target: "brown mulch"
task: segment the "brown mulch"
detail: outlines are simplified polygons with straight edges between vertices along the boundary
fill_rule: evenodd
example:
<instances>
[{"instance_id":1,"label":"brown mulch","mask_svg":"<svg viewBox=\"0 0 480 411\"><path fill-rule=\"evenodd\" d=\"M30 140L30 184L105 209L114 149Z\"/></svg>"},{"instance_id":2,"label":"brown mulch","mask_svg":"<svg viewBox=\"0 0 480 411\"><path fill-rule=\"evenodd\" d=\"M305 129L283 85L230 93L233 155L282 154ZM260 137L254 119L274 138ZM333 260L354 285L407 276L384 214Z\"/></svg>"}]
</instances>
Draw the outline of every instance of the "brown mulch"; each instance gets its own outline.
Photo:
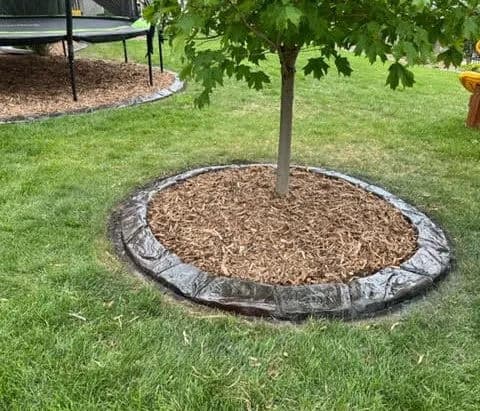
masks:
<instances>
[{"instance_id":1,"label":"brown mulch","mask_svg":"<svg viewBox=\"0 0 480 411\"><path fill-rule=\"evenodd\" d=\"M293 169L288 198L278 198L274 193L275 171L267 167L253 167L245 169L210 172L190 179L183 183L159 192L150 204L148 214L150 226L158 240L187 263L192 263L206 272L274 284L307 284L340 282L347 283L356 278L369 275L383 267L397 266L412 255L416 249L416 231L410 222L398 211L386 201L347 182L299 169Z\"/></svg>"},{"instance_id":2,"label":"brown mulch","mask_svg":"<svg viewBox=\"0 0 480 411\"><path fill-rule=\"evenodd\" d=\"M79 102L74 102L72 98L67 60L62 56L41 57L34 55L0 55L0 121L17 116L39 116L99 107L126 101L136 97L151 95L155 92L172 84L174 77L171 73L162 73L158 70L154 70L154 86L150 87L148 80L148 69L145 65L98 60L77 59L75 63Z\"/></svg>"}]
</instances>

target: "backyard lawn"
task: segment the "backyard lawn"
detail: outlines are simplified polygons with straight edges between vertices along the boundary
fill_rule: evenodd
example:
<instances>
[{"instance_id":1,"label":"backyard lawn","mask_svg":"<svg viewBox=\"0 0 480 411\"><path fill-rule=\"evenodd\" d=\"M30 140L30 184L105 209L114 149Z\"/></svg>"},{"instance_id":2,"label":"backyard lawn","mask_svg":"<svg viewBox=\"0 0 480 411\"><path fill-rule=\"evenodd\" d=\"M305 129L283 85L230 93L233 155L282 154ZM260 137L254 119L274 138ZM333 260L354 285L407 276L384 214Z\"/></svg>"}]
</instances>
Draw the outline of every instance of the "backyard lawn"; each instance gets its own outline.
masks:
<instances>
[{"instance_id":1,"label":"backyard lawn","mask_svg":"<svg viewBox=\"0 0 480 411\"><path fill-rule=\"evenodd\" d=\"M457 263L451 274L424 298L390 315L357 322L317 320L298 325L249 320L175 301L154 286L134 276L117 260L107 234L108 217L116 205L138 186L158 177L202 165L276 160L279 106L279 78L273 56L268 68L274 75L272 84L261 93L249 90L243 83L230 82L214 95L212 105L200 111L191 106L198 87L190 83L183 93L154 104L26 124L0 125L0 409L259 410L317 410L348 409L477 410L480 403L480 132L464 128L469 94L461 87L455 73L426 67L415 69L417 83L414 88L394 92L384 85L388 67L352 57L354 72L351 78L339 78L334 71L320 82L299 72L295 112L293 162L332 168L379 184L420 208L441 224L453 242ZM120 44L90 47L78 56L123 58ZM129 41L131 57L143 61L144 42ZM167 66L178 70L178 61L167 54Z\"/></svg>"}]
</instances>

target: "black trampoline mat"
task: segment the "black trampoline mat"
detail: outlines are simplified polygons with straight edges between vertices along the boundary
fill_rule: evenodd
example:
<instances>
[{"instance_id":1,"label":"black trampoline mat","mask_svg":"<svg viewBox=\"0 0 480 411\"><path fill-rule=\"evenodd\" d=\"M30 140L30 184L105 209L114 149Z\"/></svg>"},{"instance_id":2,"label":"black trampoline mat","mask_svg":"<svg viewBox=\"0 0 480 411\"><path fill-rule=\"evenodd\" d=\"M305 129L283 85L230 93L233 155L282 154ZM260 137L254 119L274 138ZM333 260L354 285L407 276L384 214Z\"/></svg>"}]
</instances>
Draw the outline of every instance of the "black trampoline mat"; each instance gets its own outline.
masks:
<instances>
[{"instance_id":1,"label":"black trampoline mat","mask_svg":"<svg viewBox=\"0 0 480 411\"><path fill-rule=\"evenodd\" d=\"M4 18L0 17L0 45L8 43L10 41L15 42L32 40L35 41L57 41L66 38L66 17L26 17ZM111 41L129 38L144 35L149 31L145 28L137 28L133 27L131 21L126 19L112 18L101 18L73 17L73 36L74 40L79 40L95 42Z\"/></svg>"}]
</instances>

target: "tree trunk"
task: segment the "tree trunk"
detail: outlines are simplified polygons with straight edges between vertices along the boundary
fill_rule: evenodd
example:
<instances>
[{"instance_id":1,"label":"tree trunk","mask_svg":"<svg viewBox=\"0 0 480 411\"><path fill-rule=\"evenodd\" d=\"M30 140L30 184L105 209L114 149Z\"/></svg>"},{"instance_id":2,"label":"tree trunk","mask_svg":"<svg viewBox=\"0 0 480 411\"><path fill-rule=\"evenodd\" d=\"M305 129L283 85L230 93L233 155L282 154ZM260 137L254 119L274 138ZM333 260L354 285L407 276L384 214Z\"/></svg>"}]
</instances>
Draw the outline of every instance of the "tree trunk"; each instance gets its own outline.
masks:
<instances>
[{"instance_id":1,"label":"tree trunk","mask_svg":"<svg viewBox=\"0 0 480 411\"><path fill-rule=\"evenodd\" d=\"M279 143L277 167L276 192L279 196L285 196L288 192L290 167L291 145L292 134L293 112L295 72L295 65L299 51L298 49L286 49L282 48L279 52L281 67L282 82L281 101L280 126Z\"/></svg>"}]
</instances>

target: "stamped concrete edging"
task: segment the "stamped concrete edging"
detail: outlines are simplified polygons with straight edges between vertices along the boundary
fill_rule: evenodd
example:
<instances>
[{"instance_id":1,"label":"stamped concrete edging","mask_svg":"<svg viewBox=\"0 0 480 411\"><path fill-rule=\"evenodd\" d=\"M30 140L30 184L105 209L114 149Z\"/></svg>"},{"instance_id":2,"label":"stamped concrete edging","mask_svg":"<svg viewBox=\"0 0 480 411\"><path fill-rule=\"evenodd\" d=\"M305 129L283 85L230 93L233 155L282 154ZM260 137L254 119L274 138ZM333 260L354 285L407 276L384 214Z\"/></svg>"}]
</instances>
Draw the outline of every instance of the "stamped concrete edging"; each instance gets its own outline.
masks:
<instances>
[{"instance_id":1,"label":"stamped concrete edging","mask_svg":"<svg viewBox=\"0 0 480 411\"><path fill-rule=\"evenodd\" d=\"M270 164L252 164L205 167L185 172L172 177L162 179L139 191L121 207L118 226L123 249L131 261L144 273L181 296L198 303L248 315L267 316L278 319L298 321L310 317L338 317L349 319L367 316L425 292L451 268L451 249L443 231L424 214L382 188L337 172L315 167L300 167L309 171L344 180L379 196L395 207L412 222L417 231L417 250L413 256L398 267L388 267L380 270L372 275L354 280L348 284L337 283L310 285L288 286L264 284L240 279L213 275L202 271L190 264L183 263L180 258L165 248L155 237L148 225L147 210L149 202L157 192L201 174L231 168L237 169L253 166L274 166Z\"/></svg>"},{"instance_id":2,"label":"stamped concrete edging","mask_svg":"<svg viewBox=\"0 0 480 411\"><path fill-rule=\"evenodd\" d=\"M23 115L4 118L0 118L0 124L5 124L24 123L62 117L71 115L86 114L108 109L116 109L129 107L138 105L157 101L168 97L180 91L184 88L184 81L183 83L175 72L165 71L174 75L174 79L171 85L148 95L136 97L118 102L109 104L105 104L93 107L70 110L63 112L57 112L49 114L43 114L28 116L23 116Z\"/></svg>"}]
</instances>

